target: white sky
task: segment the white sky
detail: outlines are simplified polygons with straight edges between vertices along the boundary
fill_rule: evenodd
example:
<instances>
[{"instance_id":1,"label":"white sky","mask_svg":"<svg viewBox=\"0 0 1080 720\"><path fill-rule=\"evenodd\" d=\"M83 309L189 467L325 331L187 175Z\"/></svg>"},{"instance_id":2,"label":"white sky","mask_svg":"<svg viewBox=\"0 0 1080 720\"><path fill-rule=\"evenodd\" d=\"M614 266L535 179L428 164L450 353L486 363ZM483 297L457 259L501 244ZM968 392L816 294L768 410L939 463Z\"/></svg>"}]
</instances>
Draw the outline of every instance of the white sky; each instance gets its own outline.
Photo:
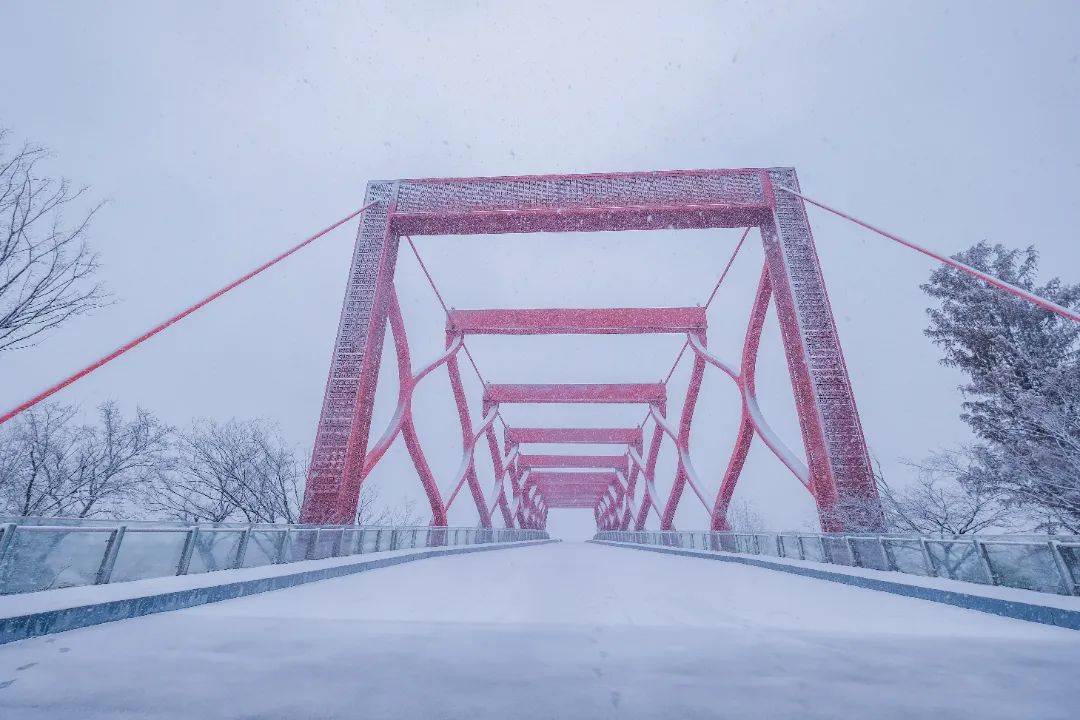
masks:
<instances>
[{"instance_id":1,"label":"white sky","mask_svg":"<svg viewBox=\"0 0 1080 720\"><path fill-rule=\"evenodd\" d=\"M118 302L26 351L0 359L0 404L11 405L359 205L366 180L380 178L795 165L806 192L945 252L982 240L1038 245L1046 269L1076 281L1080 118L1080 7L1073 3L914 3L473 3L375 3L273 8L267 3L10 3L1 8L0 124L55 149L54 168L111 200L92 230L107 282ZM337 233L61 395L88 406L108 398L145 405L177 425L195 416L272 418L307 453L319 409L354 232ZM955 372L937 366L938 351L923 338L925 299L918 288L932 266L928 260L812 209L811 218L869 443L895 482L908 472L899 460L964 440ZM736 238L732 231L581 236L417 239L448 301L457 307L663 305L703 302ZM681 342L676 338L473 340L480 368L494 381L648 381L662 378ZM813 504L779 464L756 447L738 492L778 529L814 523ZM737 419L735 392L712 373L700 401L692 452L711 490L719 484ZM710 314L710 344L734 359L762 254L755 233ZM460 436L442 373L421 388L416 410L431 462L445 487L458 464ZM441 349L443 317L407 251L402 252L398 279L418 367ZM765 335L758 380L765 413L792 445L800 447L775 326ZM640 418L640 411L510 408L506 415L518 423L596 424ZM399 447L375 474L387 497L421 493ZM578 534L593 523L588 512L552 518L556 531ZM706 515L688 494L677 517L680 528L701 527ZM397 393L388 385L380 393L373 434L380 432ZM469 523L475 517L462 498L450 519ZM685 388L685 364L671 385L674 398ZM674 461L669 446L660 471L670 477Z\"/></svg>"}]
</instances>

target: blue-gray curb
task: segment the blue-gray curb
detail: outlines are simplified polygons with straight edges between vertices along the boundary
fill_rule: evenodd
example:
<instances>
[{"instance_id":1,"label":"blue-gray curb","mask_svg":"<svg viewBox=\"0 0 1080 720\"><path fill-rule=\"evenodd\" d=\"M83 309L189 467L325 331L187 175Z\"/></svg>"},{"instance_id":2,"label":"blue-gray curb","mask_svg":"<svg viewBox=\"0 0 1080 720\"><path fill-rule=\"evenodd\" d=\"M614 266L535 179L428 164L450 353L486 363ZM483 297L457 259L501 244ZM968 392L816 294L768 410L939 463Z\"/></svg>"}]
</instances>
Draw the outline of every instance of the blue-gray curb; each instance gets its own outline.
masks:
<instances>
[{"instance_id":1,"label":"blue-gray curb","mask_svg":"<svg viewBox=\"0 0 1080 720\"><path fill-rule=\"evenodd\" d=\"M814 568L769 561L760 558L660 546L654 546L598 540L590 540L589 542L617 547L736 563L820 579L954 606L1006 617L1076 630L1080 630L1080 611L920 586Z\"/></svg>"},{"instance_id":2,"label":"blue-gray curb","mask_svg":"<svg viewBox=\"0 0 1080 720\"><path fill-rule=\"evenodd\" d=\"M118 600L109 601L0 619L0 644L120 620L207 604L349 575L376 569L430 558L551 543L558 540L537 540L491 545L486 544L444 548L434 548L415 553L362 560L354 563L253 580L247 580Z\"/></svg>"}]
</instances>

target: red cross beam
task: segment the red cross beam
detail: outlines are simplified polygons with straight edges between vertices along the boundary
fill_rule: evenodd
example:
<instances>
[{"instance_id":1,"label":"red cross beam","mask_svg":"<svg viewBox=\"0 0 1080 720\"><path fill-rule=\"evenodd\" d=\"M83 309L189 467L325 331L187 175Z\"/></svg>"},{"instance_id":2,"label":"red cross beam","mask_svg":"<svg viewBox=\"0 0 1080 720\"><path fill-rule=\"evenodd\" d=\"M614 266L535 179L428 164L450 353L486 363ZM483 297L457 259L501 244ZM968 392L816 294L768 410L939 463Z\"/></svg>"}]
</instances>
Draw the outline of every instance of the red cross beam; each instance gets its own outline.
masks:
<instances>
[{"instance_id":1,"label":"red cross beam","mask_svg":"<svg viewBox=\"0 0 1080 720\"><path fill-rule=\"evenodd\" d=\"M535 485L547 508L568 508L573 507L596 508L603 496L612 488L617 496L622 492L617 473L609 471L579 472L564 472L544 471L530 474L525 486L525 492L530 487Z\"/></svg>"},{"instance_id":2,"label":"red cross beam","mask_svg":"<svg viewBox=\"0 0 1080 720\"><path fill-rule=\"evenodd\" d=\"M666 400L666 389L663 383L618 383L614 384L490 384L485 388L484 397L485 402L493 404L567 403L604 404L663 404Z\"/></svg>"},{"instance_id":3,"label":"red cross beam","mask_svg":"<svg viewBox=\"0 0 1080 720\"><path fill-rule=\"evenodd\" d=\"M629 458L627 454L619 455L538 455L518 454L517 461L522 470L565 469L604 469L619 470L625 475L629 475Z\"/></svg>"},{"instance_id":4,"label":"red cross beam","mask_svg":"<svg viewBox=\"0 0 1080 720\"><path fill-rule=\"evenodd\" d=\"M594 334L684 334L704 331L707 325L704 307L662 307L657 308L527 309L501 309L451 310L447 320L447 332L454 334L507 335Z\"/></svg>"},{"instance_id":5,"label":"red cross beam","mask_svg":"<svg viewBox=\"0 0 1080 720\"><path fill-rule=\"evenodd\" d=\"M514 445L526 443L539 444L610 444L638 446L643 442L643 431L641 427L629 428L520 428L508 427L505 432L505 439L507 443Z\"/></svg>"}]
</instances>

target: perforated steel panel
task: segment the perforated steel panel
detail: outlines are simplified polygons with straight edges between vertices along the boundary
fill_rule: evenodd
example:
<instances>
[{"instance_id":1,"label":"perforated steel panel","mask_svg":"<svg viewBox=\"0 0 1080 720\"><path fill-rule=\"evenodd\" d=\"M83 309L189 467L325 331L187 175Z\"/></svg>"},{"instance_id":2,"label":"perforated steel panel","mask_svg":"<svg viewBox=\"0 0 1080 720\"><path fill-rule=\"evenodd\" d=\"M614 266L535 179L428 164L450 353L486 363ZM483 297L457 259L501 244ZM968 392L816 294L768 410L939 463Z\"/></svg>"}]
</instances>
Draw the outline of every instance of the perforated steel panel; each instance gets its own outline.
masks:
<instances>
[{"instance_id":1,"label":"perforated steel panel","mask_svg":"<svg viewBox=\"0 0 1080 720\"><path fill-rule=\"evenodd\" d=\"M848 529L872 529L879 524L876 489L866 446L814 241L803 203L793 195L777 191L775 201L775 226L764 227L766 253L796 396L802 431L807 449L814 487L819 503L831 508L836 518L823 517L823 522L835 521ZM776 185L800 189L794 169L772 169L769 176Z\"/></svg>"},{"instance_id":2,"label":"perforated steel panel","mask_svg":"<svg viewBox=\"0 0 1080 720\"><path fill-rule=\"evenodd\" d=\"M388 233L388 220L395 187L393 183L370 183L367 189L365 204L375 203L364 215L357 238L321 413L309 469L302 513L306 521L326 522L341 514L333 512L345 473L350 437L356 429L362 429L365 440L370 422L374 383L361 403L357 400L365 352L368 346L380 264L386 241L397 242ZM375 351L368 358L368 362L378 364L381 355L382 333L374 343ZM341 522L352 521L355 508Z\"/></svg>"},{"instance_id":3,"label":"perforated steel panel","mask_svg":"<svg viewBox=\"0 0 1080 720\"><path fill-rule=\"evenodd\" d=\"M762 202L764 198L761 170L708 170L665 173L642 173L492 178L413 180L402 180L398 200L398 213L462 213L497 210L509 211L548 208L602 208L641 205L680 205Z\"/></svg>"},{"instance_id":4,"label":"perforated steel panel","mask_svg":"<svg viewBox=\"0 0 1080 720\"><path fill-rule=\"evenodd\" d=\"M630 229L729 227L758 223L768 207L763 170L705 170L680 172L458 179L406 180L400 182L398 211L394 221L396 231L408 234L424 234L587 231L623 230Z\"/></svg>"}]
</instances>

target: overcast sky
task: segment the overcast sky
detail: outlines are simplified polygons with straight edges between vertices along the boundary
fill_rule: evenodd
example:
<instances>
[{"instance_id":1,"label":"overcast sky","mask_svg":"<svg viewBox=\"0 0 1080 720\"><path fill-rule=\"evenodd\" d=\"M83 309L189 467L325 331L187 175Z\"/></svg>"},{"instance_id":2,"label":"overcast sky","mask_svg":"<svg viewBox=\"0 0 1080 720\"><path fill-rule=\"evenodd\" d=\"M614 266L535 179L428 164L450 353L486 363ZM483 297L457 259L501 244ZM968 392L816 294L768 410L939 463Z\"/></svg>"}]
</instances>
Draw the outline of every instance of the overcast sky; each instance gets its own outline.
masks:
<instances>
[{"instance_id":1,"label":"overcast sky","mask_svg":"<svg viewBox=\"0 0 1080 720\"><path fill-rule=\"evenodd\" d=\"M0 357L0 403L8 407L358 206L368 179L724 167L795 166L805 192L942 251L954 252L979 240L1038 246L1046 271L1080 279L1078 129L1080 125L1080 6L1075 3L729 3L717 2L339 3L55 3L36 0L0 5L0 124L55 150L52 168L110 200L92 229L106 281L117 302L27 350ZM355 230L348 226L59 396L87 407L112 397L128 408L140 403L179 426L196 417L270 417L307 455L321 401ZM936 364L940 353L922 336L927 302L917 287L933 267L929 260L813 209L809 212L869 444L890 477L901 484L909 471L901 462L968 439L958 416L960 376ZM449 303L458 307L672 305L703 303L737 237L735 231L421 239L416 241ZM480 369L493 381L651 381L663 378L680 345L679 337L472 340ZM738 491L775 528L810 527L816 518L809 497L766 450L755 447ZM691 450L710 489L717 488L738 419L737 394L716 372L706 380ZM710 343L722 357L736 358L762 253L755 231L710 312ZM421 433L445 489L460 458L460 439L444 373L422 385L417 403ZM397 276L418 367L441 349L444 316L405 249ZM774 320L763 340L759 379L763 410L790 444L802 450ZM636 424L641 409L514 408L505 414L519 424ZM421 493L400 447L373 476L388 498ZM372 430L380 433L396 399L390 355ZM704 527L705 513L688 494L676 522L683 528ZM593 524L585 512L552 517L555 528L573 534ZM663 491L675 466L669 446L657 483ZM685 363L670 384L673 399L686 389ZM473 521L464 497L451 514L452 521Z\"/></svg>"}]
</instances>

